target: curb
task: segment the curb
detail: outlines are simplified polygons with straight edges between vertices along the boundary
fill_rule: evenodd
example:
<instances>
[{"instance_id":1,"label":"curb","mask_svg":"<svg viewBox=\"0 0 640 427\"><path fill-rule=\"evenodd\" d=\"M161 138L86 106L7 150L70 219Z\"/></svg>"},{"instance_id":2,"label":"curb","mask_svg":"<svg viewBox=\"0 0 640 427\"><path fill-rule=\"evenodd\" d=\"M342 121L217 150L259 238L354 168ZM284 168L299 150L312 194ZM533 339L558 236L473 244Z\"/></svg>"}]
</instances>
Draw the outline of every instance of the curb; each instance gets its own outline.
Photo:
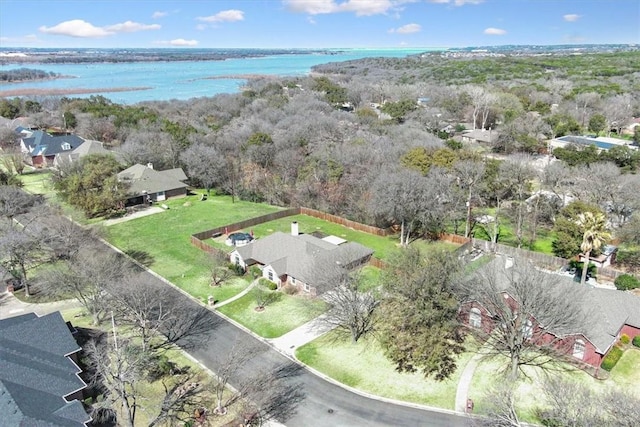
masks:
<instances>
[{"instance_id":1,"label":"curb","mask_svg":"<svg viewBox=\"0 0 640 427\"><path fill-rule=\"evenodd\" d=\"M129 256L119 249L103 239L99 238L102 243L131 260L138 266L151 274L166 284L171 286L193 301L206 308L243 331L265 344L310 373L350 392L370 399L421 410L441 413L463 417L471 417L467 413L408 402L393 399L375 395L364 391L353 388L340 382L301 362L293 355L289 355L283 350L272 344L270 339L265 338L258 335L243 325L207 305L198 299L189 294L171 282ZM201 363L187 352L183 351L190 358L203 367ZM205 367L206 371L213 372L210 369Z\"/></svg>"}]
</instances>

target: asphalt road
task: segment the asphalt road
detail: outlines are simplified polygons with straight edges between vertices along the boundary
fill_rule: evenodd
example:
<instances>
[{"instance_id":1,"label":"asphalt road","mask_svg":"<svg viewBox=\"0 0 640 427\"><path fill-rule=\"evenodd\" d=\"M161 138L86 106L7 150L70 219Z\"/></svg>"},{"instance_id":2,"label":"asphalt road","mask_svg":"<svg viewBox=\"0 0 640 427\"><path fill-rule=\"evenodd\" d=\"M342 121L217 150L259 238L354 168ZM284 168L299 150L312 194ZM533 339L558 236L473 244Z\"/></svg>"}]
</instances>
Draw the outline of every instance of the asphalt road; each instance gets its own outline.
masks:
<instances>
[{"instance_id":1,"label":"asphalt road","mask_svg":"<svg viewBox=\"0 0 640 427\"><path fill-rule=\"evenodd\" d=\"M196 340L200 345L185 350L202 364L213 372L220 373L220 368L239 347L244 348L249 355L228 383L237 388L249 379L265 373L277 373L278 383L290 390L294 390L295 394L282 393L283 398L268 400L263 397L273 395L273 389L268 387L259 393L261 399L274 407L270 412L276 420L289 427L357 427L396 426L453 427L472 426L471 420L463 415L457 415L396 404L364 396L345 389L312 373L251 334L238 327L212 311L205 309L208 335ZM145 269L143 273L148 276L147 282L159 286L159 292L167 293L168 299L183 300L195 310L202 310L202 305ZM102 241L113 250L119 250Z\"/></svg>"},{"instance_id":2,"label":"asphalt road","mask_svg":"<svg viewBox=\"0 0 640 427\"><path fill-rule=\"evenodd\" d=\"M205 366L215 372L231 353L242 347L252 356L243 363L237 374L231 379L230 384L237 387L239 383L260 373L269 372L279 372L279 380L298 393L295 400L278 402L279 408L275 410L278 421L290 427L341 426L470 426L470 421L467 417L420 409L373 399L351 392L310 372L277 351L267 344L222 318L213 312L209 312L210 333L200 348L190 349L188 352ZM188 298L151 275L149 276L166 288L166 292L174 292L177 298ZM194 310L200 308L196 302L190 301L194 306ZM262 393L269 393L273 390L265 389Z\"/></svg>"}]
</instances>

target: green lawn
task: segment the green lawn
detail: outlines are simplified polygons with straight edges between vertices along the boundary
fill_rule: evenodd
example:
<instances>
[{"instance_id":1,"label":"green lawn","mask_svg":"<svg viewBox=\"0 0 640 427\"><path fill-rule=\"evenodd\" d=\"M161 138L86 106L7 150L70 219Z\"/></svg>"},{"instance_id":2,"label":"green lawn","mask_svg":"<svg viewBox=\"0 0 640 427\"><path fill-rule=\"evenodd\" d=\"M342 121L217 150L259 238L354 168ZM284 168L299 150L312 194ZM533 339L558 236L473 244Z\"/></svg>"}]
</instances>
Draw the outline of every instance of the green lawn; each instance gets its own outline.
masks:
<instances>
[{"instance_id":1,"label":"green lawn","mask_svg":"<svg viewBox=\"0 0 640 427\"><path fill-rule=\"evenodd\" d=\"M327 309L327 305L320 299L300 295L296 296L291 296L279 291L274 291L276 301L266 306L265 310L261 312L256 311L256 301L251 292L241 298L217 309L222 313L236 321L261 336L267 338L276 338L317 317Z\"/></svg>"},{"instance_id":2,"label":"green lawn","mask_svg":"<svg viewBox=\"0 0 640 427\"><path fill-rule=\"evenodd\" d=\"M538 228L536 241L534 242L533 246L529 247L530 234L526 229L523 234L523 239L522 248L553 255L552 243L555 238L554 232L547 228L541 226ZM500 216L500 234L497 242L503 244L510 246L517 247L517 239L515 235L515 229L509 218ZM480 224L476 224L473 230L474 237L485 240L491 240L487 231L492 231L493 223L486 224L487 230ZM477 213L477 215L486 214L491 215L495 215L495 209L490 209L485 212Z\"/></svg>"},{"instance_id":3,"label":"green lawn","mask_svg":"<svg viewBox=\"0 0 640 427\"><path fill-rule=\"evenodd\" d=\"M354 388L379 396L448 409L454 409L457 386L460 375L473 353L462 353L458 359L458 368L450 378L441 382L430 379L425 379L423 375L419 373L410 374L397 372L393 363L385 357L379 344L373 339L361 340L355 344L345 341L335 341L335 333L331 332L297 349L296 356L302 362L338 381Z\"/></svg>"},{"instance_id":4,"label":"green lawn","mask_svg":"<svg viewBox=\"0 0 640 427\"><path fill-rule=\"evenodd\" d=\"M597 380L582 370L560 371L552 371L551 375L563 375L572 381L585 385L596 391L603 391L613 388L626 391L636 396L640 396L640 349L630 348L625 352L607 380ZM529 422L538 422L533 412L537 406L543 403L542 386L545 374L541 369L525 367L526 377L521 375L518 381L516 392L516 407L522 420ZM474 412L481 413L485 412L487 407L487 391L504 378L498 371L508 363L505 359L495 359L481 362L475 372L469 392L469 397L473 399L475 404Z\"/></svg>"},{"instance_id":5,"label":"green lawn","mask_svg":"<svg viewBox=\"0 0 640 427\"><path fill-rule=\"evenodd\" d=\"M392 252L398 249L399 243L398 236L394 235L386 236L378 236L356 230L340 225L306 215L296 215L267 222L251 227L249 231L253 231L255 238L265 237L277 231L289 233L291 229L291 224L294 220L298 222L300 233L310 234L314 232L318 232L328 235L333 235L344 239L348 241L354 241L374 250L374 257L384 260L387 259ZM433 242L422 240L417 240L410 244L421 247L426 251L437 250L454 250L459 246L454 244L446 242ZM207 243L217 248L229 251L231 249L224 245L222 241L216 242L210 239Z\"/></svg>"},{"instance_id":6,"label":"green lawn","mask_svg":"<svg viewBox=\"0 0 640 427\"><path fill-rule=\"evenodd\" d=\"M211 197L204 201L199 201L199 194L184 198L169 200L164 203L170 208L163 212L113 225L105 228L106 237L113 244L192 295L206 302L208 295L213 294L216 300L222 301L240 292L249 282L225 284L220 288L210 288L209 283L209 271L205 253L192 245L189 238L192 234L216 227L276 211L281 208L267 205L238 201L231 203L230 197L222 196Z\"/></svg>"}]
</instances>

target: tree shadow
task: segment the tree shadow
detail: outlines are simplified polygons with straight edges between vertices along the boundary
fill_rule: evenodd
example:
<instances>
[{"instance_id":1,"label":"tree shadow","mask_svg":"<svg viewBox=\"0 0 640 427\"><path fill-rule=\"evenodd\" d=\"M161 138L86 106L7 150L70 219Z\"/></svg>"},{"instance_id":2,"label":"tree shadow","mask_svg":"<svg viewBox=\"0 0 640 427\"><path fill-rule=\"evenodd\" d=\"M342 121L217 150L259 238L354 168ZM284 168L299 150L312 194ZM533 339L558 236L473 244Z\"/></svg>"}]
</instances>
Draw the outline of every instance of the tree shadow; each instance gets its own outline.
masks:
<instances>
[{"instance_id":1,"label":"tree shadow","mask_svg":"<svg viewBox=\"0 0 640 427\"><path fill-rule=\"evenodd\" d=\"M155 259L148 252L140 250L126 250L125 254L135 260L139 263L146 267L150 267L154 263Z\"/></svg>"}]
</instances>

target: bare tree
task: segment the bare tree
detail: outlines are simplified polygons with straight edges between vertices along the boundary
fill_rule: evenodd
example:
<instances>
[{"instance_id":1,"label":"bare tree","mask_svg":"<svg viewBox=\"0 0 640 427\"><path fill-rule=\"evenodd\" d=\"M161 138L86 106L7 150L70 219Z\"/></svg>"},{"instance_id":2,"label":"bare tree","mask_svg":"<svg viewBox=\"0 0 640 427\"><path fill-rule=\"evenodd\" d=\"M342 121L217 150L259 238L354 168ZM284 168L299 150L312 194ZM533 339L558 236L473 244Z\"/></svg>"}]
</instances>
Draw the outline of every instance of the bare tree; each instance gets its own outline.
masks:
<instances>
[{"instance_id":1,"label":"bare tree","mask_svg":"<svg viewBox=\"0 0 640 427\"><path fill-rule=\"evenodd\" d=\"M140 405L138 400L141 395L138 389L138 384L142 377L142 373L147 362L147 353L139 352L133 344L127 339L115 337L114 332L114 338L100 344L95 341L89 341L85 347L85 351L93 376L91 384L105 389L105 396L108 401L107 405L113 408L119 406L121 410L116 412L123 417L117 421L119 425L134 427L135 425L137 411Z\"/></svg>"},{"instance_id":2,"label":"bare tree","mask_svg":"<svg viewBox=\"0 0 640 427\"><path fill-rule=\"evenodd\" d=\"M164 284L149 281L151 277L145 273L136 274L131 273L121 277L116 281L111 282L107 287L109 302L116 312L121 323L131 326L133 335L140 338L142 351L157 352L172 348L177 345L183 348L196 348L203 342L219 320L208 311L205 307L197 306L181 297L177 297L173 290L168 289Z\"/></svg>"},{"instance_id":3,"label":"bare tree","mask_svg":"<svg viewBox=\"0 0 640 427\"><path fill-rule=\"evenodd\" d=\"M210 286L220 286L232 278L235 275L229 267L229 259L222 251L214 251L206 254L206 264L208 265L210 272Z\"/></svg>"},{"instance_id":4,"label":"bare tree","mask_svg":"<svg viewBox=\"0 0 640 427\"><path fill-rule=\"evenodd\" d=\"M148 426L153 427L159 425L183 425L193 420L194 411L203 406L203 393L204 387L197 376L188 370L186 372L170 376L171 377L162 379L162 384L164 391L164 396L155 416L149 421Z\"/></svg>"},{"instance_id":5,"label":"bare tree","mask_svg":"<svg viewBox=\"0 0 640 427\"><path fill-rule=\"evenodd\" d=\"M71 295L78 300L91 316L95 325L99 325L105 318L109 307L107 292L113 284L125 277L128 271L123 259L117 254L94 247L79 252L69 259L64 261L47 272L41 281L44 291L51 294L65 296Z\"/></svg>"},{"instance_id":6,"label":"bare tree","mask_svg":"<svg viewBox=\"0 0 640 427\"><path fill-rule=\"evenodd\" d=\"M4 217L11 220L20 214L24 214L42 202L42 199L36 196L30 194L15 186L7 185L0 185L0 216Z\"/></svg>"},{"instance_id":7,"label":"bare tree","mask_svg":"<svg viewBox=\"0 0 640 427\"><path fill-rule=\"evenodd\" d=\"M499 173L500 179L504 184L511 197L515 221L515 232L518 243L518 247L521 247L523 240L524 220L526 211L525 200L530 190L531 184L533 179L536 175L535 171L531 166L531 160L530 156L524 155L517 155L511 157L501 164Z\"/></svg>"},{"instance_id":8,"label":"bare tree","mask_svg":"<svg viewBox=\"0 0 640 427\"><path fill-rule=\"evenodd\" d=\"M209 192L216 184L220 185L226 175L226 168L227 164L225 159L221 152L214 146L201 143L195 143L189 147L180 154L180 160L185 164L189 178L195 182L201 185Z\"/></svg>"},{"instance_id":9,"label":"bare tree","mask_svg":"<svg viewBox=\"0 0 640 427\"><path fill-rule=\"evenodd\" d=\"M519 419L516 409L515 395L514 390L515 386L513 382L503 381L494 386L485 393L485 398L488 402L486 413L474 421L474 425L489 427L521 427L522 425Z\"/></svg>"},{"instance_id":10,"label":"bare tree","mask_svg":"<svg viewBox=\"0 0 640 427\"><path fill-rule=\"evenodd\" d=\"M580 294L573 288L574 284L563 281L562 277L541 272L526 261L498 258L481 269L468 281L461 284L460 291L462 301L475 301L487 310L487 321L491 324L486 327L470 329L473 333L486 342L488 356L504 356L510 361L505 368L511 379L516 379L522 366L537 366L549 369L559 369L557 362L558 355L565 355L567 350L561 337L581 332L585 324L586 314L581 304Z\"/></svg>"},{"instance_id":11,"label":"bare tree","mask_svg":"<svg viewBox=\"0 0 640 427\"><path fill-rule=\"evenodd\" d=\"M364 291L360 289L363 284L363 275L357 271L350 274L343 274L337 282L337 286L328 292L324 298L332 307L322 318L324 323L340 332L348 334L354 344L361 338L375 332L377 308L380 304L380 298L372 291Z\"/></svg>"},{"instance_id":12,"label":"bare tree","mask_svg":"<svg viewBox=\"0 0 640 427\"><path fill-rule=\"evenodd\" d=\"M2 219L0 222L0 261L6 270L10 272L15 278L19 278L25 289L25 296L30 297L30 281L27 272L33 268L45 262L48 258L45 248L38 235L23 225L14 223L12 220Z\"/></svg>"},{"instance_id":13,"label":"bare tree","mask_svg":"<svg viewBox=\"0 0 640 427\"><path fill-rule=\"evenodd\" d=\"M471 215L474 199L479 197L475 191L478 184L480 183L484 176L485 169L483 163L470 160L465 160L456 163L454 166L454 174L456 175L457 183L460 189L465 192L466 217L465 228L465 237L469 237L471 230Z\"/></svg>"}]
</instances>

